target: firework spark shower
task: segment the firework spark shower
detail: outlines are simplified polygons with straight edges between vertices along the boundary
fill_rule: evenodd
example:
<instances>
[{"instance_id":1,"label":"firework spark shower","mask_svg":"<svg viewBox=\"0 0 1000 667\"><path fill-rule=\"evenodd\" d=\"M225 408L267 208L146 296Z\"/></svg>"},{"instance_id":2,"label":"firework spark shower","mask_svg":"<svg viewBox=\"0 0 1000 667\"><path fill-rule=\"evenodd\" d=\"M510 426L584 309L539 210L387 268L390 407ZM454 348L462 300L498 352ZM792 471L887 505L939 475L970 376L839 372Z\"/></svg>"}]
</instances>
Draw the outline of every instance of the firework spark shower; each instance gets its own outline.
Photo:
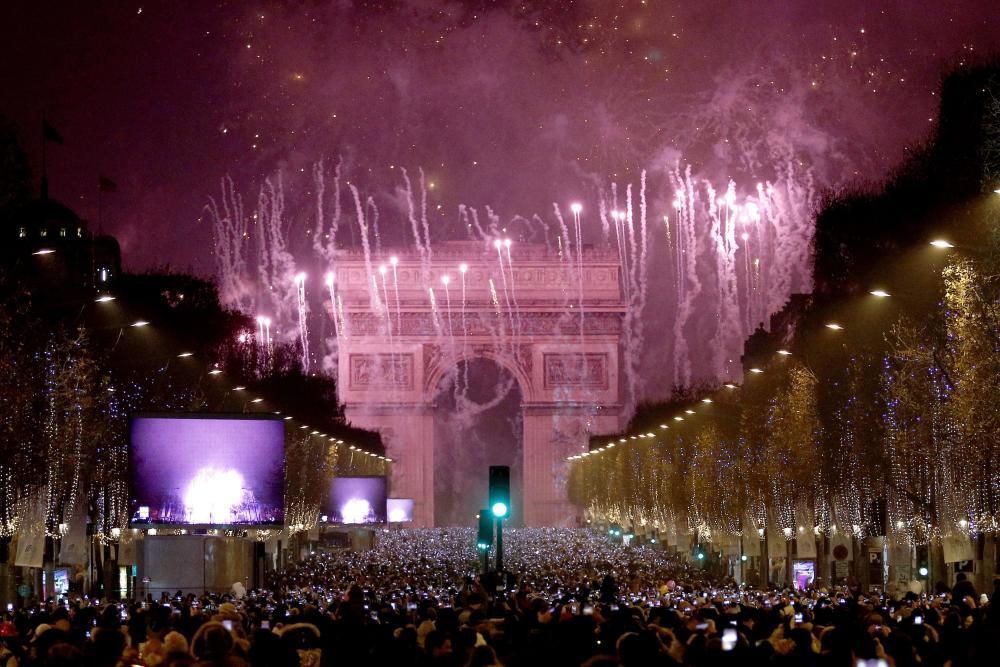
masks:
<instances>
[{"instance_id":1,"label":"firework spark shower","mask_svg":"<svg viewBox=\"0 0 1000 667\"><path fill-rule=\"evenodd\" d=\"M90 3L84 8L10 3L2 9L12 57L5 59L13 101L9 113L27 139L43 108L68 140L48 164L52 193L94 220L99 216L90 176L74 155L101 154L99 169L117 178L120 190L106 201L101 217L137 268L170 264L215 274L232 303L255 303L251 315L273 318L275 335L287 335L317 307L332 248L368 245L374 258L383 247L408 246L433 254L434 244L479 232L520 241L600 244L605 231L628 269L634 357L643 377L631 379L640 398L662 396L675 386L731 376L735 343L791 292L809 288L805 270L812 210L825 189L881 175L932 130L940 72L998 47L991 2L977 0L915 8L856 1L770 4L642 0L561 2L413 0L400 2L153 4ZM247 215L231 210L228 247L216 246L218 216L203 209L210 196L222 207L218 183L224 175L230 195L240 191ZM244 234L268 238L266 258L253 253L252 282L232 283L217 267L252 258ZM300 304L294 274L305 271L308 303ZM40 33L60 49L39 48L24 41ZM567 211L576 200L583 204L579 232ZM308 361L322 366L329 350L314 348ZM569 235L552 209L554 202L567 214ZM631 215L623 203L630 183L636 205ZM638 202L643 170L646 174L644 215ZM267 304L256 303L260 287L271 292ZM438 302L449 296L441 284L433 286ZM613 220L616 192L622 218Z\"/></svg>"}]
</instances>

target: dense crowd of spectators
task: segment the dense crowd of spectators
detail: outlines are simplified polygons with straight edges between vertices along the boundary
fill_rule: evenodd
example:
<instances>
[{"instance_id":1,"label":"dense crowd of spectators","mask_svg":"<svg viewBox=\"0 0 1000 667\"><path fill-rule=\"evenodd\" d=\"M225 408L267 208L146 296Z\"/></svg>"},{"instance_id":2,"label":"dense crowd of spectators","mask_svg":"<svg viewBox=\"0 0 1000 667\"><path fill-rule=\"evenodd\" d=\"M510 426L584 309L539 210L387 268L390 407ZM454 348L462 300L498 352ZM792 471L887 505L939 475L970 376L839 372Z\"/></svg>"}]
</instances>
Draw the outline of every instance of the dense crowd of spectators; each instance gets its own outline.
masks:
<instances>
[{"instance_id":1,"label":"dense crowd of spectators","mask_svg":"<svg viewBox=\"0 0 1000 667\"><path fill-rule=\"evenodd\" d=\"M244 592L241 587L226 595L182 593L123 604L77 598L53 600L38 608L12 611L0 625L0 666L242 665L415 665L432 667L632 665L790 665L890 667L993 664L1000 652L1000 614L989 604L993 595L978 595L968 580L931 597L910 593L901 599L864 595L846 588L761 591L706 577L702 571L650 546L625 547L589 530L523 529L505 532L507 577L483 576L472 529L381 530L373 550L358 553L342 550L317 553L274 574L267 589Z\"/></svg>"}]
</instances>

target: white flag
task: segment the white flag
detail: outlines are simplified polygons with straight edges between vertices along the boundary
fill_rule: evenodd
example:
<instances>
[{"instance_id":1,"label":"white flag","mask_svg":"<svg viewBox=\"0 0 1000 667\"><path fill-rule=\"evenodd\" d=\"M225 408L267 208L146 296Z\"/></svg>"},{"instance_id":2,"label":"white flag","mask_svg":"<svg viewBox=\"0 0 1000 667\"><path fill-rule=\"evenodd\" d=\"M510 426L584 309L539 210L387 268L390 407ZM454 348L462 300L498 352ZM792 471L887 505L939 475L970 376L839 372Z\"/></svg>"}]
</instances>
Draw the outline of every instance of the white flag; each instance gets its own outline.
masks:
<instances>
[{"instance_id":1,"label":"white flag","mask_svg":"<svg viewBox=\"0 0 1000 667\"><path fill-rule=\"evenodd\" d=\"M44 531L37 530L29 533L19 532L17 539L17 546L14 566L40 568L43 564L45 541L45 536Z\"/></svg>"},{"instance_id":2,"label":"white flag","mask_svg":"<svg viewBox=\"0 0 1000 667\"><path fill-rule=\"evenodd\" d=\"M60 540L59 560L60 564L85 564L88 559L89 542L87 534L86 514L78 512L73 520L69 522L67 532Z\"/></svg>"}]
</instances>

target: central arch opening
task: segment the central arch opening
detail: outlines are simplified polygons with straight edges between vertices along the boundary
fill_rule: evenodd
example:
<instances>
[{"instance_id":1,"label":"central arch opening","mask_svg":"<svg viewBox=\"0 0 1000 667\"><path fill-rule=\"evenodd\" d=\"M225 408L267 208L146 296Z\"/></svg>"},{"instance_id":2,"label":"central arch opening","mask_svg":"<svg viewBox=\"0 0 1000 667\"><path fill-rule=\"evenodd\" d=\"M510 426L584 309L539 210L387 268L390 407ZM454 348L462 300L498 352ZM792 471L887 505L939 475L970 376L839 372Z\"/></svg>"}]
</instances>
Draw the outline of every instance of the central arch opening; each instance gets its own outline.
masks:
<instances>
[{"instance_id":1,"label":"central arch opening","mask_svg":"<svg viewBox=\"0 0 1000 667\"><path fill-rule=\"evenodd\" d=\"M438 384L435 392L434 449L434 523L438 526L468 526L477 524L476 515L487 504L488 488L488 468L492 465L508 465L511 469L511 490L512 512L510 523L520 524L524 514L521 506L523 431L522 391L514 375L503 366L487 358L476 358L459 362Z\"/></svg>"}]
</instances>

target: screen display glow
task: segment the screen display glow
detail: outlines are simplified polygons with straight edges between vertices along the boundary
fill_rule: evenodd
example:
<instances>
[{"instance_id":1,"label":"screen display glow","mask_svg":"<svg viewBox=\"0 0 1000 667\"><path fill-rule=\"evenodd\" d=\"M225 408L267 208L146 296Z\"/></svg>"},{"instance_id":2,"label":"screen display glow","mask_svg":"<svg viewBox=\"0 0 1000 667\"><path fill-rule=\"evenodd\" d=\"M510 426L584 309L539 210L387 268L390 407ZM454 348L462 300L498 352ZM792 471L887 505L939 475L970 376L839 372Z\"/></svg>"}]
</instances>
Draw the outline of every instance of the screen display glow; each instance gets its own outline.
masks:
<instances>
[{"instance_id":1,"label":"screen display glow","mask_svg":"<svg viewBox=\"0 0 1000 667\"><path fill-rule=\"evenodd\" d=\"M386 481L384 477L334 477L331 482L328 508L326 513L331 523L352 524L377 524L386 522L387 499Z\"/></svg>"},{"instance_id":2,"label":"screen display glow","mask_svg":"<svg viewBox=\"0 0 1000 667\"><path fill-rule=\"evenodd\" d=\"M147 524L192 525L267 525L282 524L284 520L284 425L280 418L254 418L197 415L193 416L139 416L131 421L130 462L132 477L132 523Z\"/></svg>"},{"instance_id":3,"label":"screen display glow","mask_svg":"<svg viewBox=\"0 0 1000 667\"><path fill-rule=\"evenodd\" d=\"M389 523L404 523L413 521L414 499L389 498L387 501L387 519Z\"/></svg>"}]
</instances>

